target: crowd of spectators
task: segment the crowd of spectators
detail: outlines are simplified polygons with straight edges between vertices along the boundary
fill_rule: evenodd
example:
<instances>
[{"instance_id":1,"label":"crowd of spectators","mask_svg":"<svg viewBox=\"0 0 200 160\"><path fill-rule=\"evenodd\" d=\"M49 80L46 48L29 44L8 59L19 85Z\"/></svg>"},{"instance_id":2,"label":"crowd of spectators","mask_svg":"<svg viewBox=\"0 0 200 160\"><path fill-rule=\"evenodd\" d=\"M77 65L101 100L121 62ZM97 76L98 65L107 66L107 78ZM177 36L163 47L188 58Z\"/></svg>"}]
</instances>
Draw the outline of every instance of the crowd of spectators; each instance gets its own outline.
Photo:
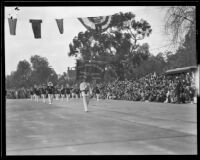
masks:
<instances>
[{"instance_id":1,"label":"crowd of spectators","mask_svg":"<svg viewBox=\"0 0 200 160\"><path fill-rule=\"evenodd\" d=\"M22 88L16 89L7 89L6 92L6 97L9 99L19 99L30 98L30 93L29 89L27 89L23 87Z\"/></svg>"},{"instance_id":2,"label":"crowd of spectators","mask_svg":"<svg viewBox=\"0 0 200 160\"><path fill-rule=\"evenodd\" d=\"M108 83L105 82L97 84L97 86L100 92L100 99L109 99L124 100L135 101L154 102L177 103L195 102L196 92L195 87L191 84L194 80L190 74L188 73L173 75L156 75L155 73L151 73L141 78L136 80L132 80L118 81L118 80ZM20 98L30 98L30 93L31 89L20 88L16 90L6 90L6 97L9 98L19 99ZM76 94L78 95L78 85L75 87L70 89L71 91L71 97ZM55 93L56 94L60 93L57 90Z\"/></svg>"},{"instance_id":3,"label":"crowd of spectators","mask_svg":"<svg viewBox=\"0 0 200 160\"><path fill-rule=\"evenodd\" d=\"M191 85L193 80L192 76L189 74L166 75L163 75L165 74L159 75L153 74L152 73L147 75L146 76L136 80L131 80L120 81L116 81L109 83L101 83L98 85L101 93L101 98L113 99L124 100L138 101L153 102L177 103L180 103L193 102L196 95L195 87Z\"/></svg>"}]
</instances>

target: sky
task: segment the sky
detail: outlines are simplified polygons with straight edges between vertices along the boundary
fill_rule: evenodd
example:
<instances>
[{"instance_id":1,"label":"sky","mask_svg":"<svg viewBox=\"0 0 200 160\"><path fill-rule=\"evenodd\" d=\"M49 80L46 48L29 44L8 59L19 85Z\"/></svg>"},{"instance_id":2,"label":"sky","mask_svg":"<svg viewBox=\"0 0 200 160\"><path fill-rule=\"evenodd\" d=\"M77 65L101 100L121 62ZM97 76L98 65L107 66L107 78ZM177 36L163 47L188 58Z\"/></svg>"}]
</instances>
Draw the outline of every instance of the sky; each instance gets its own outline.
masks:
<instances>
[{"instance_id":1,"label":"sky","mask_svg":"<svg viewBox=\"0 0 200 160\"><path fill-rule=\"evenodd\" d=\"M49 64L55 70L57 74L62 74L63 72L67 72L67 67L75 67L76 58L68 56L69 48L69 44L72 40L78 33L82 31L86 31L86 29L80 22L77 18L82 17L90 17L111 15L117 13L122 12L124 13L129 12L133 12L136 16L137 20L143 19L147 21L151 26L153 31L151 35L140 42L141 43L148 43L150 47L150 52L155 55L156 55L160 52L167 50L173 50L172 46L165 47L161 47L170 44L170 37L164 33L164 19L166 11L163 7L155 6L139 6L119 7L121 6L108 7L104 6L100 7L88 7L19 7L20 10L18 12L14 11L14 7L5 7L5 17L4 21L5 29L5 72L8 76L11 72L16 70L18 62L22 60L26 60L30 62L30 57L34 55L39 55L48 59ZM41 30L42 39L35 39L33 33L31 23L28 21L31 19L42 19ZM8 21L9 14L10 14L17 18L16 35L10 35ZM60 34L55 19L58 18L64 18L64 34Z\"/></svg>"}]
</instances>

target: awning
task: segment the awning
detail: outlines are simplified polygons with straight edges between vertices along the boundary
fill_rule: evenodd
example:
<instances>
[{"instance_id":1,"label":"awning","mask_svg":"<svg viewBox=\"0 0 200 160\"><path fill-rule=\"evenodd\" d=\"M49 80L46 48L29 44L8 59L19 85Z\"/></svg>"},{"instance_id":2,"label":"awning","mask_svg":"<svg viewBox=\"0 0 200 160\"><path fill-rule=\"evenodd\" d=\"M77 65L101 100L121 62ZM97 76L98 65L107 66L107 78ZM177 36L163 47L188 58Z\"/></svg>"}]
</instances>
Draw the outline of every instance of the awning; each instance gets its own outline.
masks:
<instances>
[{"instance_id":1,"label":"awning","mask_svg":"<svg viewBox=\"0 0 200 160\"><path fill-rule=\"evenodd\" d=\"M166 71L165 74L175 74L188 72L197 70L197 66L190 66L188 67L179 68L171 69Z\"/></svg>"}]
</instances>

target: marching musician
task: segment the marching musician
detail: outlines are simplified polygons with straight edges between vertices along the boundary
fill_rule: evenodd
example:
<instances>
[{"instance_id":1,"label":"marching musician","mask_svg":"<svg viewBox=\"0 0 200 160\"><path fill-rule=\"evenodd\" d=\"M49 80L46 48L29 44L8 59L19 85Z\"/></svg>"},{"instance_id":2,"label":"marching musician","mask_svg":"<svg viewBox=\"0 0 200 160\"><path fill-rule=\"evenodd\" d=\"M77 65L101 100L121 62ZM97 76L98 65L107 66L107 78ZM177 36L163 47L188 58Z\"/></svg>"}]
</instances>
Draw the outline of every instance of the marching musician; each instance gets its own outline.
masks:
<instances>
[{"instance_id":1,"label":"marching musician","mask_svg":"<svg viewBox=\"0 0 200 160\"><path fill-rule=\"evenodd\" d=\"M52 104L53 100L54 88L54 87L52 82L49 82L47 87L48 95L49 104Z\"/></svg>"},{"instance_id":2,"label":"marching musician","mask_svg":"<svg viewBox=\"0 0 200 160\"><path fill-rule=\"evenodd\" d=\"M30 94L31 102L33 100L34 96L34 90L32 86L30 89Z\"/></svg>"},{"instance_id":3,"label":"marching musician","mask_svg":"<svg viewBox=\"0 0 200 160\"><path fill-rule=\"evenodd\" d=\"M80 90L78 87L78 84L75 89L76 100L77 99L79 98Z\"/></svg>"},{"instance_id":4,"label":"marching musician","mask_svg":"<svg viewBox=\"0 0 200 160\"><path fill-rule=\"evenodd\" d=\"M71 91L72 91L72 98L75 98L76 94L76 89L75 85L74 85Z\"/></svg>"},{"instance_id":5,"label":"marching musician","mask_svg":"<svg viewBox=\"0 0 200 160\"><path fill-rule=\"evenodd\" d=\"M43 83L41 90L41 96L43 100L43 103L45 103L46 89L45 83L44 85Z\"/></svg>"},{"instance_id":6,"label":"marching musician","mask_svg":"<svg viewBox=\"0 0 200 160\"><path fill-rule=\"evenodd\" d=\"M56 100L59 100L59 93L60 95L59 86L57 84L55 87L55 94Z\"/></svg>"},{"instance_id":7,"label":"marching musician","mask_svg":"<svg viewBox=\"0 0 200 160\"><path fill-rule=\"evenodd\" d=\"M67 99L68 102L70 98L70 89L69 84L67 84L65 90L66 95Z\"/></svg>"},{"instance_id":8,"label":"marching musician","mask_svg":"<svg viewBox=\"0 0 200 160\"><path fill-rule=\"evenodd\" d=\"M39 88L37 85L34 85L33 94L34 92L34 97L35 101L39 102L37 101L39 101L39 97L40 93Z\"/></svg>"},{"instance_id":9,"label":"marching musician","mask_svg":"<svg viewBox=\"0 0 200 160\"><path fill-rule=\"evenodd\" d=\"M63 85L61 85L60 92L62 100L62 102L65 96L65 89Z\"/></svg>"}]
</instances>

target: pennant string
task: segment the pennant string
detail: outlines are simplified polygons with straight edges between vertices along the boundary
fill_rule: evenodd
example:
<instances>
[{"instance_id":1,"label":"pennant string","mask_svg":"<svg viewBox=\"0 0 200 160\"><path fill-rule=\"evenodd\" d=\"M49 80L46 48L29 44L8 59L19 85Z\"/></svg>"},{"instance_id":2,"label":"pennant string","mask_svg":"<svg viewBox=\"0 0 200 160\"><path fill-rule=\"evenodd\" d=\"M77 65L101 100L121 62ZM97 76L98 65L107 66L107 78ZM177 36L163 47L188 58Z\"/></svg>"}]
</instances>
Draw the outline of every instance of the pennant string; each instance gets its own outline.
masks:
<instances>
[{"instance_id":1,"label":"pennant string","mask_svg":"<svg viewBox=\"0 0 200 160\"><path fill-rule=\"evenodd\" d=\"M42 20L35 20L31 19L30 22L31 24L32 22L32 27L35 39L36 38L37 39L41 38L41 26Z\"/></svg>"}]
</instances>

